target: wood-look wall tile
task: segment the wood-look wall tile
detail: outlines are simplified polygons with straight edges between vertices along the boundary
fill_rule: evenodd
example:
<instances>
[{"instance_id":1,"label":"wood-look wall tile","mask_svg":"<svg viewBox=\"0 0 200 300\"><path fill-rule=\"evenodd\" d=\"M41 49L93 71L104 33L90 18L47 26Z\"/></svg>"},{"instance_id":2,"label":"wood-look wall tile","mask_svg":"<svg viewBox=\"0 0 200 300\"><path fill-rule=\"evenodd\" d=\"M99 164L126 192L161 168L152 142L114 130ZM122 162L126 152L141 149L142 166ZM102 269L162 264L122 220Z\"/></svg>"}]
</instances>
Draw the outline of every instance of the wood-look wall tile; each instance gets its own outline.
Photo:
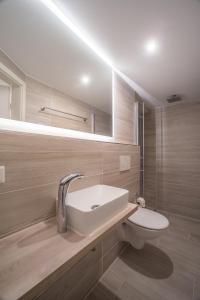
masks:
<instances>
[{"instance_id":1,"label":"wood-look wall tile","mask_svg":"<svg viewBox=\"0 0 200 300\"><path fill-rule=\"evenodd\" d=\"M137 170L134 169L136 168L131 168L130 170L122 172L118 172L108 173L104 174L103 179L103 183L106 184L113 186L119 187L123 187L122 188L130 184L134 184L134 178L137 178L138 176L139 175Z\"/></svg>"},{"instance_id":2,"label":"wood-look wall tile","mask_svg":"<svg viewBox=\"0 0 200 300\"><path fill-rule=\"evenodd\" d=\"M160 192L159 194L158 205L162 209L189 217L200 219L200 206L199 202L200 190L199 182L200 172L200 141L199 137L200 121L200 103L186 104L183 103L161 109L160 113L162 117L161 136L162 134L161 155L161 163L158 171L159 175L158 187Z\"/></svg>"},{"instance_id":3,"label":"wood-look wall tile","mask_svg":"<svg viewBox=\"0 0 200 300\"><path fill-rule=\"evenodd\" d=\"M102 145L102 151L105 152L113 152L117 151L119 152L123 151L124 152L128 152L137 151L140 147L137 145L133 145L129 143L120 143L114 142L116 143L103 142Z\"/></svg>"},{"instance_id":4,"label":"wood-look wall tile","mask_svg":"<svg viewBox=\"0 0 200 300\"><path fill-rule=\"evenodd\" d=\"M60 178L68 174L73 173L79 172L86 176L93 176L102 174L102 164L101 153L93 152L92 153L88 152L41 152L43 153L35 152L7 152L3 151L5 152L1 152L0 161L0 165L4 165L6 168L6 183L0 186L0 193L15 190L32 187L33 186L41 185L55 182L57 184Z\"/></svg>"},{"instance_id":5,"label":"wood-look wall tile","mask_svg":"<svg viewBox=\"0 0 200 300\"><path fill-rule=\"evenodd\" d=\"M48 114L40 112L41 108L44 107L51 107L52 100L52 96L51 95L45 96L38 93L34 93L32 92L30 93L29 89L27 89L26 106L26 113L25 118L27 122L31 122L33 123L47 125L51 126L52 124L52 119L50 114Z\"/></svg>"},{"instance_id":6,"label":"wood-look wall tile","mask_svg":"<svg viewBox=\"0 0 200 300\"><path fill-rule=\"evenodd\" d=\"M57 185L53 184L49 184L51 185L38 186L28 189L26 189L10 192L0 194L0 235L4 235L9 232L19 230L33 223L38 222L50 216L55 215L55 206L57 194Z\"/></svg>"},{"instance_id":7,"label":"wood-look wall tile","mask_svg":"<svg viewBox=\"0 0 200 300\"><path fill-rule=\"evenodd\" d=\"M34 134L19 133L8 131L0 131L0 151L6 151L36 152L79 152L77 151L84 152L88 152L89 149L91 153L94 151L98 152L101 151L103 143L94 141L74 139L72 138L67 138L51 136L46 135Z\"/></svg>"},{"instance_id":8,"label":"wood-look wall tile","mask_svg":"<svg viewBox=\"0 0 200 300\"><path fill-rule=\"evenodd\" d=\"M121 152L116 151L110 152L104 152L103 155L103 172L105 173L119 171L120 167L120 157L121 155L125 155L130 156L131 160L131 165L132 169L133 167L138 169L139 167L140 155L139 148L136 148L129 152L119 151Z\"/></svg>"},{"instance_id":9,"label":"wood-look wall tile","mask_svg":"<svg viewBox=\"0 0 200 300\"><path fill-rule=\"evenodd\" d=\"M151 111L145 114L145 164L144 181L145 191L144 195L148 205L171 212L199 219L200 217L200 208L199 204L200 188L199 184L200 170L200 142L199 138L200 120L199 116L200 110L200 103L190 104L180 104L164 107L155 111Z\"/></svg>"},{"instance_id":10,"label":"wood-look wall tile","mask_svg":"<svg viewBox=\"0 0 200 300\"><path fill-rule=\"evenodd\" d=\"M13 202L16 207L16 214L11 221L10 226L7 221L2 228L2 235L14 230L14 226L21 228L28 225L28 219L30 220L30 224L48 216L48 205L49 207L49 216L56 212L51 210L53 205L55 208L55 198L57 194L58 184L61 177L69 173L76 172L81 172L85 177L75 182L71 185L70 192L93 185L102 183L125 188L130 190L130 200L134 199L135 195L138 191L139 181L139 148L138 146L80 140L31 134L7 132L1 132L0 147L0 164L6 166L6 183L0 186L0 196L2 200L2 215L4 215L5 219L10 220L10 206L3 203L3 199L11 199L7 204ZM126 154L131 155L131 170L126 172L119 172L119 156ZM55 187L46 194L39 191L44 189L47 184ZM33 214L26 213L26 209L33 207ZM42 205L38 205L38 199L40 200L44 194ZM35 191L35 195L28 196L32 189ZM20 213L20 205L24 207Z\"/></svg>"},{"instance_id":11,"label":"wood-look wall tile","mask_svg":"<svg viewBox=\"0 0 200 300\"><path fill-rule=\"evenodd\" d=\"M115 86L114 84L115 92L115 97L114 106L113 108L115 117L114 128L115 136L116 140L118 140L129 143L133 143L135 142L134 137L134 113L135 93L120 77L115 74Z\"/></svg>"},{"instance_id":12,"label":"wood-look wall tile","mask_svg":"<svg viewBox=\"0 0 200 300\"><path fill-rule=\"evenodd\" d=\"M37 123L45 125L49 125L61 128L65 128L75 130L87 132L92 132L92 113L95 109L96 122L95 126L99 134L107 135L111 135L112 125L112 117L106 113L98 109L96 109L92 106L70 96L45 85L36 80L26 76L27 93L26 94L26 113L25 120L29 122ZM53 114L40 111L42 107L48 107L73 114L83 116L88 120L85 122L81 122L77 117L69 118L63 118L63 115L58 112Z\"/></svg>"},{"instance_id":13,"label":"wood-look wall tile","mask_svg":"<svg viewBox=\"0 0 200 300\"><path fill-rule=\"evenodd\" d=\"M76 181L70 186L70 190L68 191L72 192L78 190L95 185L100 184L102 184L103 180L103 176L101 173L100 175L88 176L88 177L86 176L82 178L81 179Z\"/></svg>"}]
</instances>

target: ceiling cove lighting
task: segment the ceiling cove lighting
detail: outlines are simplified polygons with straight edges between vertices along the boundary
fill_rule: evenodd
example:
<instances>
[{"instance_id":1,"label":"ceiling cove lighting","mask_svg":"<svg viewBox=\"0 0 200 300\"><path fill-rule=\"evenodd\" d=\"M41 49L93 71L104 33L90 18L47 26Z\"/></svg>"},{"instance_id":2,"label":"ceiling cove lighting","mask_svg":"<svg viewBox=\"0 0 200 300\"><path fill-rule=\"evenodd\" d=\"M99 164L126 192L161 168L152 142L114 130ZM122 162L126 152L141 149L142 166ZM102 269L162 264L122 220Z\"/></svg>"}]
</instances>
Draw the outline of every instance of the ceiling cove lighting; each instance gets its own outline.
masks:
<instances>
[{"instance_id":1,"label":"ceiling cove lighting","mask_svg":"<svg viewBox=\"0 0 200 300\"><path fill-rule=\"evenodd\" d=\"M40 0L41 2L65 24L65 26L72 30L80 39L98 55L103 61L113 69L115 69L112 62L102 50L88 37L86 33L85 33L67 17L57 5L51 0Z\"/></svg>"},{"instance_id":2,"label":"ceiling cove lighting","mask_svg":"<svg viewBox=\"0 0 200 300\"><path fill-rule=\"evenodd\" d=\"M150 40L146 43L145 48L146 52L149 54L153 54L157 53L158 49L158 44L156 40L152 39L153 40Z\"/></svg>"},{"instance_id":3,"label":"ceiling cove lighting","mask_svg":"<svg viewBox=\"0 0 200 300\"><path fill-rule=\"evenodd\" d=\"M91 38L89 38L87 34L86 34L66 16L65 15L58 7L53 0L40 0L48 9L60 19L60 21L64 23L67 28L71 29L74 34L78 37L92 50L109 66L111 67L111 69L124 79L133 89L141 95L141 97L151 102L155 103L160 102L155 98L153 97L133 81L124 74L117 69L113 64L113 63L110 58L106 55L104 51L97 46ZM146 51L155 51L158 45L154 40L153 44L151 39L149 46L147 43L146 46ZM148 47L149 50L147 50Z\"/></svg>"}]
</instances>

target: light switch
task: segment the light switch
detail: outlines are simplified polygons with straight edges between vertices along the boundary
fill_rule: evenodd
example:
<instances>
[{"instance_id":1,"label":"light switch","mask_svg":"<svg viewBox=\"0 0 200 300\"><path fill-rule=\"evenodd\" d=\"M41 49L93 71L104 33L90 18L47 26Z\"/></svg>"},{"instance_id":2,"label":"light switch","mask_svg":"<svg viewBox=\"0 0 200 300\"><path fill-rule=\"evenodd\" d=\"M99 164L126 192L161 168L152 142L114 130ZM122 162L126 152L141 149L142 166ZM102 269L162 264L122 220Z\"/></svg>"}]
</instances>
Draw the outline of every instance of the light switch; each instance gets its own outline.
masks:
<instances>
[{"instance_id":1,"label":"light switch","mask_svg":"<svg viewBox=\"0 0 200 300\"><path fill-rule=\"evenodd\" d=\"M123 171L130 170L131 166L131 156L129 155L122 155L124 156L120 156L120 171Z\"/></svg>"},{"instance_id":2,"label":"light switch","mask_svg":"<svg viewBox=\"0 0 200 300\"><path fill-rule=\"evenodd\" d=\"M5 166L0 166L0 183L5 183Z\"/></svg>"}]
</instances>

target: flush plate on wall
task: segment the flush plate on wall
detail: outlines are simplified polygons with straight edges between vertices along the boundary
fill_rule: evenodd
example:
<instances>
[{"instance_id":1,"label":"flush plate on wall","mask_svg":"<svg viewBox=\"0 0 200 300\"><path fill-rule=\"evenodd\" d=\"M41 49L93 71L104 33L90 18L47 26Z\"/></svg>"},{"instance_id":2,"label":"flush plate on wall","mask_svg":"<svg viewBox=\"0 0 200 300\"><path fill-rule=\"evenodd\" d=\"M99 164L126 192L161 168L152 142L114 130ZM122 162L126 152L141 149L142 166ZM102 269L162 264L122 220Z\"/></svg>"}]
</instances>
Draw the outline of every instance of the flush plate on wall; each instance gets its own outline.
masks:
<instances>
[{"instance_id":1,"label":"flush plate on wall","mask_svg":"<svg viewBox=\"0 0 200 300\"><path fill-rule=\"evenodd\" d=\"M131 156L129 155L121 155L120 158L120 171L125 171L130 170L131 166Z\"/></svg>"}]
</instances>

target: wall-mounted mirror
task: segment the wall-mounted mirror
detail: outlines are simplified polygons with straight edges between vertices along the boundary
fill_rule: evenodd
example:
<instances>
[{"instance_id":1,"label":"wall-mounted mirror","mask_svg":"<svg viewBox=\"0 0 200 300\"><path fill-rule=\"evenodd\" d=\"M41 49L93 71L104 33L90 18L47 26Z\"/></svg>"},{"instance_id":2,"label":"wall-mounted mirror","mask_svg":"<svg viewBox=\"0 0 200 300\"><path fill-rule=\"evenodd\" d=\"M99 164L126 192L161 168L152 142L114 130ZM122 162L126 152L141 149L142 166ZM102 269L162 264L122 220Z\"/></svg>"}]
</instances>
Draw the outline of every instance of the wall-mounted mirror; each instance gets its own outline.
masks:
<instances>
[{"instance_id":1,"label":"wall-mounted mirror","mask_svg":"<svg viewBox=\"0 0 200 300\"><path fill-rule=\"evenodd\" d=\"M58 127L93 133L108 136L112 136L112 70L88 47L49 10L39 1L16 0L12 1L0 1L0 115L1 118L5 118Z\"/></svg>"}]
</instances>

